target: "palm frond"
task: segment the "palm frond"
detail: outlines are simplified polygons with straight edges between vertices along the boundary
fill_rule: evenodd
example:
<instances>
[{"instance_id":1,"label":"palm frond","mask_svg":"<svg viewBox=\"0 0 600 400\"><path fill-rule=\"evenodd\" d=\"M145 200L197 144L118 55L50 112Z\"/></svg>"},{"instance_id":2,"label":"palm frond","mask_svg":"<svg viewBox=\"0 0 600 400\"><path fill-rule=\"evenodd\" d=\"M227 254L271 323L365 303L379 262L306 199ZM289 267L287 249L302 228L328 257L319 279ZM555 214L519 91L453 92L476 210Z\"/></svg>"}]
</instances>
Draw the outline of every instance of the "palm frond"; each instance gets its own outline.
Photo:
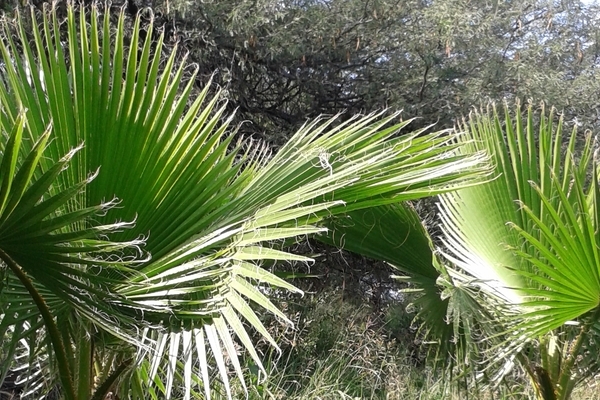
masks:
<instances>
[{"instance_id":1,"label":"palm frond","mask_svg":"<svg viewBox=\"0 0 600 400\"><path fill-rule=\"evenodd\" d=\"M124 301L116 296L107 296L104 287L111 281L99 279L93 271L98 268L126 270L128 262L106 258L107 254L115 256L119 250L139 245L139 242L119 243L98 239L117 229L124 229L128 224L93 226L87 224L89 219L108 210L114 203L107 203L65 213L65 205L80 193L95 176L57 192L52 189L79 149L74 149L36 178L51 132L50 128L45 130L29 151L24 151L22 144L24 128L27 122L25 112L20 112L10 133L2 132L9 138L4 144L0 165L0 256L2 268L11 272L2 291L2 302L0 306L0 331L3 339L3 356L9 357L0 375L4 378L10 368L16 367L12 374L24 373L24 391L36 394L46 382L38 383L45 372L31 368L40 368L40 363L45 363L42 351L48 352L47 344L36 333L40 331L42 318L46 327L53 324L53 317L43 313L42 308L51 306L58 315L65 309L64 304L69 304L78 312L89 316L92 321L109 325L104 315L109 314L114 304L120 304ZM55 330L48 333L55 350L61 340ZM110 332L128 338L115 327Z\"/></svg>"},{"instance_id":2,"label":"palm frond","mask_svg":"<svg viewBox=\"0 0 600 400\"><path fill-rule=\"evenodd\" d=\"M187 76L186 62L176 62L176 51L165 57L162 36L156 39L150 24L143 39L139 17L132 26L131 37L125 38L125 17L121 13L114 31L107 9L68 7L64 26L52 9L32 18L32 32L25 31L23 22L16 22L16 36L5 21L0 50L7 71L0 87L3 127L15 122L21 109L27 109L24 135L31 141L41 140L51 121L55 133L32 176L48 183L48 197L19 217L31 220L30 247L44 245L37 240L60 228L53 244L74 240L86 247L77 253L77 268L70 249L64 254L45 253L52 265L31 274L44 287L49 283L65 305L63 318L76 326L69 334L74 342L85 329L93 330L97 352L108 352L106 332L130 341L138 348L136 357L130 347L105 361L133 358L146 367L139 374L131 372L120 381L123 397L144 391L166 399L181 391L182 398L190 398L200 382L208 398L213 371L226 383L230 367L242 378L236 347L240 342L260 367L260 359L246 330L248 325L276 345L251 306L256 304L286 320L259 287L263 284L295 291L293 287L261 267L264 262L311 259L275 249L275 243L301 235L313 235L326 231L320 221L331 216L444 192L453 184L466 185L490 172L484 152L456 152L461 145L452 132L399 134L409 121L394 123L399 115L372 114L336 125L335 119L308 123L272 158L262 146L234 142L218 96L208 99L208 86L192 100L196 75ZM21 242L12 244L19 253L18 262L31 266L34 261ZM150 258L137 258L142 238ZM45 222L42 214L60 212L59 219ZM103 301L95 302L81 297L80 293L91 293ZM55 160L71 166L61 174ZM138 327L139 332L122 332L122 327ZM118 208L115 201L106 203L105 198L119 198ZM93 180L87 174L100 168ZM112 242L100 240L105 234ZM70 150L85 145L76 153Z\"/></svg>"},{"instance_id":3,"label":"palm frond","mask_svg":"<svg viewBox=\"0 0 600 400\"><path fill-rule=\"evenodd\" d=\"M477 302L488 317L479 319L483 325L501 327L500 331L488 332L487 340L495 343L485 355L485 359L512 363L515 356L528 343L578 320L582 322L600 305L600 293L597 224L597 164L592 156L594 145L589 134L583 142L574 130L569 138L562 137L563 120L555 121L554 113L534 112L531 105L524 119L518 111L514 122L506 108L504 121L494 112L490 116L475 114L470 119L469 130L474 140L465 146L471 151L488 149L493 158L497 178L489 182L442 195L440 205L445 249L442 253L449 262L446 267L455 287L467 286L478 290Z\"/></svg>"}]
</instances>

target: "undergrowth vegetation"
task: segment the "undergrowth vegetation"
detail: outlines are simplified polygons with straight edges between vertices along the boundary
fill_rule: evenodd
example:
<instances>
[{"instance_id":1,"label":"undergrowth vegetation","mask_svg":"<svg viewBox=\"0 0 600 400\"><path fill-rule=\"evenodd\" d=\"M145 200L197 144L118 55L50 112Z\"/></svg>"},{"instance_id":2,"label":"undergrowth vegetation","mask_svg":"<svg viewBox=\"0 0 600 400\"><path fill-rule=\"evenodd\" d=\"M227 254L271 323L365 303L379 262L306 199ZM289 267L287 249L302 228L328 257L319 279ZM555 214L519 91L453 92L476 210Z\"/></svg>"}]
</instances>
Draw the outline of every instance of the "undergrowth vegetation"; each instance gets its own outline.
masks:
<instances>
[{"instance_id":1,"label":"undergrowth vegetation","mask_svg":"<svg viewBox=\"0 0 600 400\"><path fill-rule=\"evenodd\" d=\"M275 323L269 326L273 329L278 330L275 334L281 344L281 353L266 348L265 361L268 377L262 381L256 380L249 388L249 399L380 399L401 398L405 394L416 394L427 389L435 390L436 383L430 371L417 356L414 344L415 333L406 327L407 314L395 305L378 313L368 304L359 304L351 299L344 299L344 292L339 289L315 294L307 294L308 298L297 301L286 302L287 311L295 324L295 329L285 329ZM253 372L254 367L251 360L246 360L247 372ZM391 330L400 326L403 332ZM240 387L238 395L243 396Z\"/></svg>"},{"instance_id":2,"label":"undergrowth vegetation","mask_svg":"<svg viewBox=\"0 0 600 400\"><path fill-rule=\"evenodd\" d=\"M269 326L281 345L281 354L266 347L265 364L268 376L259 381L255 376L249 388L249 400L295 399L348 400L368 399L373 400L408 399L438 400L447 399L529 399L532 395L520 386L502 386L493 391L470 396L468 392L449 394L447 385L425 360L417 330L410 327L414 315L406 312L406 302L387 305L381 308L351 296L340 287L309 295L300 301L286 301L287 311L295 323L295 329L285 329L275 323ZM256 368L250 359L244 359L246 372L251 376ZM234 387L234 396L241 399L244 395L242 387ZM214 398L222 400L227 396L216 389ZM581 399L592 398L589 389Z\"/></svg>"}]
</instances>

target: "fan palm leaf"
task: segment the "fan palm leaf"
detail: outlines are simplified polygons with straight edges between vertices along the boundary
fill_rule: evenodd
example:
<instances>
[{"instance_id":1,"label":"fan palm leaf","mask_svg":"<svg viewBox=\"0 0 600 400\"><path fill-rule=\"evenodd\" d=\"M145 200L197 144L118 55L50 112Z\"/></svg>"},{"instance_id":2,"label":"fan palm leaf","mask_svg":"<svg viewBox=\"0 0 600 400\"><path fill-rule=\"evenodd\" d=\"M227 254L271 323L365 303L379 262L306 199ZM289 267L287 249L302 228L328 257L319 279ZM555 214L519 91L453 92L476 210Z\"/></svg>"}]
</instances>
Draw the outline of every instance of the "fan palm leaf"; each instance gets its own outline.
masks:
<instances>
[{"instance_id":1,"label":"fan palm leaf","mask_svg":"<svg viewBox=\"0 0 600 400\"><path fill-rule=\"evenodd\" d=\"M568 398L576 382L594 372L582 361L575 369L575 361L588 351L582 349L594 343L589 334L590 328L599 317L600 293L598 246L598 164L593 155L594 145L590 134L583 138L574 130L569 137L563 137L563 119L556 121L552 111L548 116L543 110L535 114L530 105L525 120L518 112L514 123L506 109L504 122L495 112L491 117L477 115L473 117L469 128L476 140L477 148L489 148L493 153L498 179L487 184L443 195L441 205L448 259L455 265L448 270L460 283L478 287L484 293L479 299L480 306L486 308L491 298L501 299L502 306L492 311L490 320L479 319L483 323L500 323L504 331L492 337L496 344L487 356L488 360L509 362L518 356L531 377L541 398ZM542 367L537 367L534 360L520 353L522 349L538 339ZM563 353L555 343L557 339L565 344ZM558 362L559 352L565 362Z\"/></svg>"},{"instance_id":2,"label":"fan palm leaf","mask_svg":"<svg viewBox=\"0 0 600 400\"><path fill-rule=\"evenodd\" d=\"M457 137L462 144L458 152L489 152L495 167L494 178L482 184L440 194L441 247L435 250L426 232L408 205L385 205L372 209L349 212L346 218L331 221L338 225L322 239L350 250L389 262L408 275L400 278L412 284L410 290L422 293L416 300L423 332L437 342L435 358L452 373L456 365L476 378L492 378L496 383L519 361L529 374L540 397L545 399L567 398L577 381L590 375L598 363L589 357L596 349L593 326L598 323L600 306L598 214L598 165L593 153L595 145L590 134L583 137L573 131L570 136L563 134L563 121L550 112L534 112L531 106L523 117L519 110L513 120L507 107L502 119L495 109L486 114L474 113L462 127L468 134Z\"/></svg>"},{"instance_id":3,"label":"fan palm leaf","mask_svg":"<svg viewBox=\"0 0 600 400\"><path fill-rule=\"evenodd\" d=\"M260 367L260 359L246 330L248 325L277 346L251 305L256 305L286 319L259 288L263 285L298 291L261 266L284 260L307 261L311 259L276 249L274 244L299 236L325 233L323 220L338 214L444 192L451 185L466 185L490 172L485 153L457 154L460 145L451 131L397 135L411 121L397 122L397 115L376 114L339 123L334 119L309 122L272 158L264 146L234 140L218 96L208 99L208 87L199 93L194 89L195 72L165 49L162 36L154 34L152 24L142 27L140 18L134 20L130 37L125 37L127 21L122 13L113 26L108 8L69 8L63 21L54 9L30 16L31 30L26 30L24 20L4 21L0 50L5 70L0 88L1 122L5 130L24 118L20 154L30 154L51 124L53 135L31 173L32 179L48 181L47 194L40 193L28 218L42 223L29 225L28 247L57 248L58 239L78 242L77 260L48 252L49 268L40 269L24 245L25 239L5 233L20 253L14 262L30 273L57 324L69 326L61 333L63 390L66 398L90 398L92 384L90 363L94 361L102 383L93 397L101 399L112 386L125 398L190 398L201 390L210 398L209 382L216 373L228 389L229 365L244 382L236 348L240 343ZM19 307L24 292L4 290L6 307ZM31 305L18 322L40 327L39 315ZM22 328L10 328L11 344L25 338ZM55 166L69 153L69 168L58 174ZM17 326L8 312L4 314L0 326ZM45 222L42 210L57 217ZM91 181L88 171L99 171Z\"/></svg>"},{"instance_id":4,"label":"fan palm leaf","mask_svg":"<svg viewBox=\"0 0 600 400\"><path fill-rule=\"evenodd\" d=\"M488 292L495 293L505 300L528 310L524 318L530 338L558 327L584 314L598 306L598 258L596 228L597 214L595 200L598 180L595 164L591 156L593 148L590 136L584 141L579 159L575 161L577 137L574 131L563 151L562 120L554 127L552 114L548 116L541 112L538 131L534 131L534 114L530 107L526 121L521 121L519 115L513 125L507 110L504 130L497 115L489 118L476 116L469 129L476 138L470 145L492 150L499 178L486 184L443 195L441 205L448 257Z\"/></svg>"},{"instance_id":5,"label":"fan palm leaf","mask_svg":"<svg viewBox=\"0 0 600 400\"><path fill-rule=\"evenodd\" d=\"M34 333L40 328L40 318L44 322L50 342L59 358L65 355L65 344L52 316L65 312L65 304L71 304L75 311L99 323L108 324L110 319L102 317L113 308L111 302L103 296L106 287L119 281L99 278L94 269L103 268L124 271L128 269L128 261L110 259L109 255L115 256L121 250L139 245L137 241L126 243L111 242L98 238L128 226L122 223L91 226L85 224L87 219L104 213L116 203L111 202L64 213L64 205L77 196L93 179L94 175L55 194L51 194L53 185L80 149L75 148L55 163L36 180L34 176L47 145L52 130L46 130L33 145L30 152L22 154L23 134L26 120L25 112L21 112L17 117L12 131L2 149L0 197L2 205L0 209L0 258L11 273L6 279L2 294L9 300L1 303L0 330L4 337L10 337L4 355L12 358L19 347L26 346L31 356L43 349ZM72 392L67 360L59 359L58 363L60 376L66 392ZM26 367L22 372L31 375L25 378L25 392L36 392L35 372Z\"/></svg>"},{"instance_id":6,"label":"fan palm leaf","mask_svg":"<svg viewBox=\"0 0 600 400\"><path fill-rule=\"evenodd\" d=\"M493 181L442 195L440 205L446 260L450 261L446 269L454 287L466 286L478 290L473 297L485 313L477 320L487 340L494 343L483 358L503 365L498 377L507 372L515 359L519 358L532 377L541 398L567 398L575 382L583 376L573 372L574 363L586 340L590 325L598 318L600 291L597 225L598 219L598 166L593 156L594 144L589 134L584 139L573 130L570 137L563 137L563 119L556 120L554 113L534 112L530 105L525 117L518 113L513 121L507 108L503 121L495 111L489 116L476 114L472 116L468 128L474 140L466 145L471 151L487 149L492 155L498 177ZM554 374L553 388L548 389L547 371L551 369L546 358L543 368L536 368L534 359L529 359L520 352L536 340L541 340L542 347L549 344L548 337L559 337L569 344L564 357L570 361L562 363L559 374ZM540 348L540 352L553 354L555 350ZM568 327L574 324L581 325L576 332Z\"/></svg>"}]
</instances>

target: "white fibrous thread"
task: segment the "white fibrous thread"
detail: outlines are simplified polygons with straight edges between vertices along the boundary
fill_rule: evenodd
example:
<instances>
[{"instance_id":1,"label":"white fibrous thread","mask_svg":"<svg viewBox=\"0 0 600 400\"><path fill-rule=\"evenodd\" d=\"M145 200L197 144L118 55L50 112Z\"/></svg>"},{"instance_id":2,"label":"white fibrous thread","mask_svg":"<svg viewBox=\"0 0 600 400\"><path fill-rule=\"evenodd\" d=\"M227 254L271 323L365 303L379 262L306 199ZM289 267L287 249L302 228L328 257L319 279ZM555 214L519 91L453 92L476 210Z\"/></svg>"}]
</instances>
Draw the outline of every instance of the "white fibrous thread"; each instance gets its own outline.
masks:
<instances>
[{"instance_id":1,"label":"white fibrous thread","mask_svg":"<svg viewBox=\"0 0 600 400\"><path fill-rule=\"evenodd\" d=\"M324 169L328 169L330 173L330 176L333 175L333 168L329 161L329 159L331 155L325 151L321 151L319 154L319 162L320 166Z\"/></svg>"}]
</instances>

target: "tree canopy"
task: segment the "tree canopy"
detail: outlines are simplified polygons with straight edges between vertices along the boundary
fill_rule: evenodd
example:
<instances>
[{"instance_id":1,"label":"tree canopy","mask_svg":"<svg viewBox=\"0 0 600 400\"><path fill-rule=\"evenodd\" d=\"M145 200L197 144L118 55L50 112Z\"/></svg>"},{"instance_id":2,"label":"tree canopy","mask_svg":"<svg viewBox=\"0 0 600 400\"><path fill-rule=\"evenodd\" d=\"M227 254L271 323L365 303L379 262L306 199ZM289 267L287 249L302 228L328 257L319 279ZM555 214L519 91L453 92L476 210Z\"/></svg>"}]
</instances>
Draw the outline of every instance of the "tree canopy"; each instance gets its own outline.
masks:
<instances>
[{"instance_id":1,"label":"tree canopy","mask_svg":"<svg viewBox=\"0 0 600 400\"><path fill-rule=\"evenodd\" d=\"M123 7L132 18L139 12L164 28L167 43L178 43L179 51L199 66L198 87L203 87L210 77L223 89L231 110L236 109L242 133L253 134L281 145L292 131L308 119L323 114L370 112L384 108L403 109L406 117L419 117L421 126L437 123L440 128L451 127L474 107L492 101L522 99L543 100L565 112L567 122L589 128L599 119L597 95L600 88L596 71L600 54L600 30L596 22L600 15L600 8L592 2L574 0L553 1L549 0L507 1L470 0L401 1L389 0L282 0L209 0L200 2L185 0L115 0L112 9Z\"/></svg>"},{"instance_id":2,"label":"tree canopy","mask_svg":"<svg viewBox=\"0 0 600 400\"><path fill-rule=\"evenodd\" d=\"M322 114L369 112L386 107L403 109L406 117L421 117L421 125L436 123L441 127L451 127L474 106L493 100L531 99L536 102L543 100L566 112L566 122L584 124L587 129L598 120L597 94L600 87L596 75L600 46L600 31L595 22L600 15L598 7L581 1L485 1L481 0L407 1L378 0L230 1L155 1L148 4L164 22L193 62L200 64L200 79L206 79L213 74L238 112L238 121L250 121L241 128L243 132L266 134L272 141L279 142L282 135L307 119Z\"/></svg>"}]
</instances>

